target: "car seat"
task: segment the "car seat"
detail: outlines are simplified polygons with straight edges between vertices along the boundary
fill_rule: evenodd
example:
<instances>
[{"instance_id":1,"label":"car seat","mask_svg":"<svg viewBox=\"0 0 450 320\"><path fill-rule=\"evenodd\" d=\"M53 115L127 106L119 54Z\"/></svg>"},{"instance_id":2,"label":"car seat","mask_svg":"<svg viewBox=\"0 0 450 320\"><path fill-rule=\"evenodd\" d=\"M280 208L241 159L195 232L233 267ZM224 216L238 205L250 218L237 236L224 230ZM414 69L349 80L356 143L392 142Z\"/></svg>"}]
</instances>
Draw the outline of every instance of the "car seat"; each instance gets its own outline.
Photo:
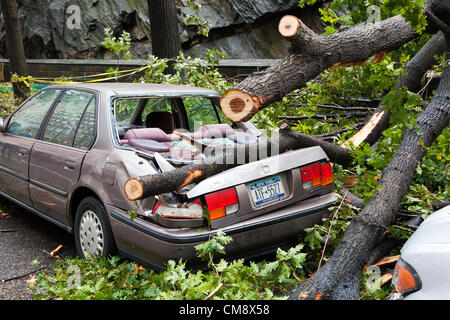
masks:
<instances>
[{"instance_id":1,"label":"car seat","mask_svg":"<svg viewBox=\"0 0 450 320\"><path fill-rule=\"evenodd\" d=\"M166 134L170 134L173 132L174 128L174 120L173 116L171 112L163 111L156 111L158 112L153 112L149 113L146 117L145 124L147 128L159 128L165 132Z\"/></svg>"}]
</instances>

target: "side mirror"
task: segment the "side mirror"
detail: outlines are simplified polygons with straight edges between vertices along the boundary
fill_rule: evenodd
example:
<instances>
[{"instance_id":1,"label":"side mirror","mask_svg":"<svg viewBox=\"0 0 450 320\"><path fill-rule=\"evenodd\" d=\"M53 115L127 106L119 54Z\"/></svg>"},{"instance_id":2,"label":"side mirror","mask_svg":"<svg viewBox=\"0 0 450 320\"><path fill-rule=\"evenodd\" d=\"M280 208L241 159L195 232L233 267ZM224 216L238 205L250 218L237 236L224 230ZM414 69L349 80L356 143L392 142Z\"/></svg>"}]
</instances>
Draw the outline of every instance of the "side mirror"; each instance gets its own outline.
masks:
<instances>
[{"instance_id":1,"label":"side mirror","mask_svg":"<svg viewBox=\"0 0 450 320\"><path fill-rule=\"evenodd\" d=\"M5 128L4 122L3 118L0 118L0 132L4 132Z\"/></svg>"}]
</instances>

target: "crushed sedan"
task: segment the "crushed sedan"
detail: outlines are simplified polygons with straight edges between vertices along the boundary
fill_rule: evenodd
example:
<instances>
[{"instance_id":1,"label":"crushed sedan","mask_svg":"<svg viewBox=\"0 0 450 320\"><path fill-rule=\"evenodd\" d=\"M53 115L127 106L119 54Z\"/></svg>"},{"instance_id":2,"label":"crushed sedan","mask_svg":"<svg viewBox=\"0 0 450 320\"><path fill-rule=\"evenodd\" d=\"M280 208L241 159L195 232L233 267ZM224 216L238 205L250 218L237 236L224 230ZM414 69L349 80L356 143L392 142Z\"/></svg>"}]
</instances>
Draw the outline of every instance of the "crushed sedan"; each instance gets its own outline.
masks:
<instances>
[{"instance_id":1,"label":"crushed sedan","mask_svg":"<svg viewBox=\"0 0 450 320\"><path fill-rule=\"evenodd\" d=\"M227 258L251 257L267 253L296 242L302 230L320 222L337 199L333 191L333 175L328 157L319 146L288 152L237 166L184 189L188 202L182 205L173 204L178 192L131 202L126 195L123 187L128 179L162 172L201 160L205 157L205 149L197 146L232 146L252 143L268 137L250 122L232 123L225 119L219 107L219 93L207 89L185 86L125 83L60 85L48 87L38 92L28 99L0 125L0 195L74 234L76 250L80 256L120 254L148 266L160 269L170 259L182 259L192 266L201 264L193 247L207 240L220 229L235 240L227 246Z\"/></svg>"}]
</instances>

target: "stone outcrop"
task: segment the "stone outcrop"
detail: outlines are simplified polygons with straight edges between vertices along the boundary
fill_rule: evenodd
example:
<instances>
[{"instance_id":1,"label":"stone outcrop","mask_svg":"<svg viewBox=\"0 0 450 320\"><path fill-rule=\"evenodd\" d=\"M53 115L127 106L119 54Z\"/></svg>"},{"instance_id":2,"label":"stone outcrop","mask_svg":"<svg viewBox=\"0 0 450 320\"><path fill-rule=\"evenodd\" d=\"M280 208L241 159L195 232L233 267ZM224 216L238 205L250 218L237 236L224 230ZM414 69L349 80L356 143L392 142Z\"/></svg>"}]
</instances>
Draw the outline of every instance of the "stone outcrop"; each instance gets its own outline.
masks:
<instances>
[{"instance_id":1,"label":"stone outcrop","mask_svg":"<svg viewBox=\"0 0 450 320\"><path fill-rule=\"evenodd\" d=\"M107 58L111 58L102 45L105 27L109 27L119 36L123 29L131 33L132 43L131 51L135 58L145 58L151 53L150 28L146 0L17 0L19 8L19 17L22 22L24 42L27 58ZM211 25L210 36L206 38L198 36L194 27L184 25L183 20L185 16L194 14L190 9L184 6L182 0L178 0L179 28L184 50L191 55L202 55L208 48L216 48L227 53L229 58L279 58L286 55L289 44L279 36L276 27L281 16L287 13L294 13L316 30L321 28L320 21L314 8L298 9L298 0L201 0L202 8L200 17ZM3 21L1 17L0 22L0 55L6 57Z\"/></svg>"}]
</instances>

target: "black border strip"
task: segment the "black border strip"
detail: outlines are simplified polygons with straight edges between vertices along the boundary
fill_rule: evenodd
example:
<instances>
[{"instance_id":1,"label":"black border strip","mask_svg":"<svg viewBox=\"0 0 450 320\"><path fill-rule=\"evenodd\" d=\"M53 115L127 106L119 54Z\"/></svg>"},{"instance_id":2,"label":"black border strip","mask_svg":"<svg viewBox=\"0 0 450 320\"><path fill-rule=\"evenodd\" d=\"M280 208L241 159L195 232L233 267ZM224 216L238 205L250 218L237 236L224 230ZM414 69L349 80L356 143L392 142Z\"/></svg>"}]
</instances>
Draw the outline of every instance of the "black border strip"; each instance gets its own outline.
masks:
<instances>
[{"instance_id":1,"label":"black border strip","mask_svg":"<svg viewBox=\"0 0 450 320\"><path fill-rule=\"evenodd\" d=\"M143 226L111 210L111 217L150 236L163 241L175 244L190 244L207 241L210 237L215 235L218 231L213 231L210 233L196 236L180 237L172 236L164 234ZM263 227L270 225L285 222L297 218L301 216L305 216L324 211L325 211L336 202L333 201L323 205L305 210L300 211L280 217L273 218L249 225L231 228L226 230L225 231L227 235L231 235Z\"/></svg>"}]
</instances>

